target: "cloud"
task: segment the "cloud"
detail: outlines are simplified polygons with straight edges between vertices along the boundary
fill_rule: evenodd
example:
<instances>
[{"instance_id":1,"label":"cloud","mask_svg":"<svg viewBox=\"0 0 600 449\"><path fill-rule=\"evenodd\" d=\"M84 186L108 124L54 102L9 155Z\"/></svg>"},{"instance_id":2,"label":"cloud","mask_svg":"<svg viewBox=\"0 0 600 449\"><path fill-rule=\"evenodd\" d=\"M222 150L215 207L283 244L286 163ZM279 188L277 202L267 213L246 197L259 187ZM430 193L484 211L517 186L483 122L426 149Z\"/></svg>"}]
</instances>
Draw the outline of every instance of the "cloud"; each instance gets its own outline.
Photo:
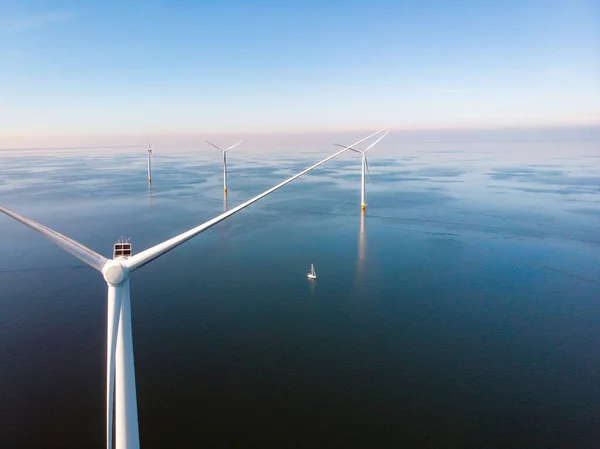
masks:
<instances>
[{"instance_id":1,"label":"cloud","mask_svg":"<svg viewBox=\"0 0 600 449\"><path fill-rule=\"evenodd\" d=\"M38 28L47 25L66 21L72 17L72 13L68 12L62 12L56 11L34 16L9 19L0 21L0 33L7 33L23 31Z\"/></svg>"}]
</instances>

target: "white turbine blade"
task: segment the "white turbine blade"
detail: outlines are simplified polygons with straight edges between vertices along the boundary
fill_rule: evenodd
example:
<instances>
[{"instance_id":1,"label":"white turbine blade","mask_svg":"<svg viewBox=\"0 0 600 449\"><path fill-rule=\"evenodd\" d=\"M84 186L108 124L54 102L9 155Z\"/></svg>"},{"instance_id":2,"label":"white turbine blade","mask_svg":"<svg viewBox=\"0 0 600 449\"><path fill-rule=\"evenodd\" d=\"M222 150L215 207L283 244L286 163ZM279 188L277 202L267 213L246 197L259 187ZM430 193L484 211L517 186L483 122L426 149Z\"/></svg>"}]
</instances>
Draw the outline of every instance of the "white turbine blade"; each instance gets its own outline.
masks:
<instances>
[{"instance_id":1,"label":"white turbine blade","mask_svg":"<svg viewBox=\"0 0 600 449\"><path fill-rule=\"evenodd\" d=\"M358 149L354 148L353 147L340 144L334 143L334 145L340 147L357 152L361 154L363 153L363 151Z\"/></svg>"},{"instance_id":2,"label":"white turbine blade","mask_svg":"<svg viewBox=\"0 0 600 449\"><path fill-rule=\"evenodd\" d=\"M388 134L389 134L390 131L387 131L379 138L363 151L365 154L381 140Z\"/></svg>"},{"instance_id":3,"label":"white turbine blade","mask_svg":"<svg viewBox=\"0 0 600 449\"><path fill-rule=\"evenodd\" d=\"M368 139L384 131L383 129L382 129L352 144L348 146L343 145L334 143L334 145L348 149L359 153L363 153L363 151L358 149L354 148L354 146L359 144ZM373 145L378 142L378 141L382 139L380 137Z\"/></svg>"},{"instance_id":4,"label":"white turbine blade","mask_svg":"<svg viewBox=\"0 0 600 449\"><path fill-rule=\"evenodd\" d=\"M143 266L194 237L200 233L231 216L287 184L317 167L334 158L348 149L343 149L273 187L240 205L196 227L173 238L137 254L126 260L124 264L131 272Z\"/></svg>"},{"instance_id":5,"label":"white turbine blade","mask_svg":"<svg viewBox=\"0 0 600 449\"><path fill-rule=\"evenodd\" d=\"M365 154L365 165L366 171L368 178L368 180L371 184L370 173L368 164L368 160Z\"/></svg>"},{"instance_id":6,"label":"white turbine blade","mask_svg":"<svg viewBox=\"0 0 600 449\"><path fill-rule=\"evenodd\" d=\"M117 333L122 301L123 288L128 287L128 283L127 285L116 286L108 285L107 316L107 359L106 363L107 373L106 407L107 430L107 449L111 449L113 444L113 427L114 405L114 390L115 368L115 359L117 340Z\"/></svg>"},{"instance_id":7,"label":"white turbine blade","mask_svg":"<svg viewBox=\"0 0 600 449\"><path fill-rule=\"evenodd\" d=\"M224 150L222 151L226 152L242 143L243 141L244 140L240 140L240 141Z\"/></svg>"},{"instance_id":8,"label":"white turbine blade","mask_svg":"<svg viewBox=\"0 0 600 449\"><path fill-rule=\"evenodd\" d=\"M39 233L44 237L56 245L78 258L83 262L101 272L102 269L109 260L81 244L59 233L13 211L4 207L0 206L0 211L20 222Z\"/></svg>"},{"instance_id":9,"label":"white turbine blade","mask_svg":"<svg viewBox=\"0 0 600 449\"><path fill-rule=\"evenodd\" d=\"M216 145L210 142L206 141L205 142L219 150L223 152L224 150L219 147Z\"/></svg>"}]
</instances>

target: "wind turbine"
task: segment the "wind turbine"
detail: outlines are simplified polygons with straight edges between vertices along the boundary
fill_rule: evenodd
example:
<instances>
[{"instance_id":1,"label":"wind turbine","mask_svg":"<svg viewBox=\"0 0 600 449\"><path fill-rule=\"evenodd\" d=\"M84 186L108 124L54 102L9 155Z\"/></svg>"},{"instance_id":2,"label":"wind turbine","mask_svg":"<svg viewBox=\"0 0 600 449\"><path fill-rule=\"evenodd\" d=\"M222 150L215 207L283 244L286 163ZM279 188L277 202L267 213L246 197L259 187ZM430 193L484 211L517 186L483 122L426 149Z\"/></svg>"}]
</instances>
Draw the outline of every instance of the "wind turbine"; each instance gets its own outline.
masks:
<instances>
[{"instance_id":1,"label":"wind turbine","mask_svg":"<svg viewBox=\"0 0 600 449\"><path fill-rule=\"evenodd\" d=\"M226 152L232 149L244 141L242 140L225 149L222 149L216 145L210 142L207 141L205 142L214 147L222 152L223 160L223 176L224 188L224 192L227 192L227 173L226 156Z\"/></svg>"},{"instance_id":2,"label":"wind turbine","mask_svg":"<svg viewBox=\"0 0 600 449\"><path fill-rule=\"evenodd\" d=\"M150 183L152 182L151 171L151 163L153 152L153 144L152 146L149 142L148 149L147 169L148 173L148 182Z\"/></svg>"},{"instance_id":3,"label":"wind turbine","mask_svg":"<svg viewBox=\"0 0 600 449\"><path fill-rule=\"evenodd\" d=\"M116 449L139 449L138 419L132 333L129 278L133 272L222 221L344 152L350 147L341 150L236 207L190 230L135 255L131 256L131 243L122 239L114 246L113 259L108 259L79 243L37 222L0 205L0 211L27 226L102 274L108 286L107 313L107 338L106 361L107 365L106 402L107 449L112 449L113 435ZM381 132L381 130L351 145L356 145ZM113 408L114 410L114 435L113 433Z\"/></svg>"},{"instance_id":4,"label":"wind turbine","mask_svg":"<svg viewBox=\"0 0 600 449\"><path fill-rule=\"evenodd\" d=\"M368 147L364 150L357 149L352 146L347 146L336 144L335 145L349 149L359 153L362 155L361 168L361 210L365 210L367 205L365 201L365 170L370 177L366 153L373 147L389 133L389 130L380 137Z\"/></svg>"}]
</instances>

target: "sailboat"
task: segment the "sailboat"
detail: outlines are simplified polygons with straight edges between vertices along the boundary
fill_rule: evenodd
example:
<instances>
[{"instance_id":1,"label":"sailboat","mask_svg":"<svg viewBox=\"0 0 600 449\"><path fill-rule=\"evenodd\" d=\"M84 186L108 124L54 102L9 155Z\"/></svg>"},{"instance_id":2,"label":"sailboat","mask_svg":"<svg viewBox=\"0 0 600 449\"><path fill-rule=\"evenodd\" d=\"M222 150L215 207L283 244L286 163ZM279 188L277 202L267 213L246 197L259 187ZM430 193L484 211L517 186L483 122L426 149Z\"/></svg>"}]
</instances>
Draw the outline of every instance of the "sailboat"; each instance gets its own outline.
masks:
<instances>
[{"instance_id":1,"label":"sailboat","mask_svg":"<svg viewBox=\"0 0 600 449\"><path fill-rule=\"evenodd\" d=\"M315 279L317 278L315 268L314 270L314 266L311 262L311 270L307 275L308 278L311 279Z\"/></svg>"}]
</instances>

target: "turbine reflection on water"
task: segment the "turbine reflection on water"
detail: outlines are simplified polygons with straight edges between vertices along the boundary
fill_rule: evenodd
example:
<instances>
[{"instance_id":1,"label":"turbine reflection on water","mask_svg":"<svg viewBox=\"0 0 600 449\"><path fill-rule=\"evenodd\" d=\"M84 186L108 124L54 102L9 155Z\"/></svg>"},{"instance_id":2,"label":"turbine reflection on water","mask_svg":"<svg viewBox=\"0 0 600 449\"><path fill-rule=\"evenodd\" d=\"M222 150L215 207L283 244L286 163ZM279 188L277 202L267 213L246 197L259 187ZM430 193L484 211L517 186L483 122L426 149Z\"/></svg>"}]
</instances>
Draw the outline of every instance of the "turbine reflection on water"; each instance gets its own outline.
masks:
<instances>
[{"instance_id":1,"label":"turbine reflection on water","mask_svg":"<svg viewBox=\"0 0 600 449\"><path fill-rule=\"evenodd\" d=\"M358 249L357 272L357 280L361 285L364 281L365 262L366 256L366 252L365 229L365 219L366 211L361 209L360 218L360 223L359 240Z\"/></svg>"},{"instance_id":2,"label":"turbine reflection on water","mask_svg":"<svg viewBox=\"0 0 600 449\"><path fill-rule=\"evenodd\" d=\"M147 195L148 197L148 203L151 208L154 204L154 201L152 185L151 183L148 183Z\"/></svg>"},{"instance_id":3,"label":"turbine reflection on water","mask_svg":"<svg viewBox=\"0 0 600 449\"><path fill-rule=\"evenodd\" d=\"M310 298L311 300L315 297L314 296L316 285L316 279L309 279L310 287Z\"/></svg>"}]
</instances>

